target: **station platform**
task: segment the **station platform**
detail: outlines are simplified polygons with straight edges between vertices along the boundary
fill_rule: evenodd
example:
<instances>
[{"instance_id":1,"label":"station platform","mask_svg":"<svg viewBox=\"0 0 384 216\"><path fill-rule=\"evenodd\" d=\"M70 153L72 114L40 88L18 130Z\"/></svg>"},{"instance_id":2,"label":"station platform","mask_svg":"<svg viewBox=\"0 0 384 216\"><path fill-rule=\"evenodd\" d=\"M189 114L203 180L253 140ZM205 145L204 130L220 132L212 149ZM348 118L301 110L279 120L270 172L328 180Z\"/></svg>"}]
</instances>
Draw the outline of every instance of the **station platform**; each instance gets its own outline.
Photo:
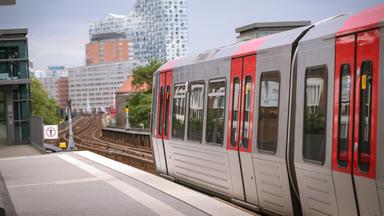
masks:
<instances>
[{"instance_id":1,"label":"station platform","mask_svg":"<svg viewBox=\"0 0 384 216\"><path fill-rule=\"evenodd\" d=\"M254 214L183 186L143 171L87 151L67 152L52 154L6 158L0 159L0 171L17 215L39 216L48 215L166 215L190 215L194 216L203 215L234 215L238 216Z\"/></svg>"},{"instance_id":2,"label":"station platform","mask_svg":"<svg viewBox=\"0 0 384 216\"><path fill-rule=\"evenodd\" d=\"M36 149L36 148L31 145L16 145L10 146L4 145L0 145L0 158L13 157L26 156L37 155L41 155L42 153Z\"/></svg>"}]
</instances>

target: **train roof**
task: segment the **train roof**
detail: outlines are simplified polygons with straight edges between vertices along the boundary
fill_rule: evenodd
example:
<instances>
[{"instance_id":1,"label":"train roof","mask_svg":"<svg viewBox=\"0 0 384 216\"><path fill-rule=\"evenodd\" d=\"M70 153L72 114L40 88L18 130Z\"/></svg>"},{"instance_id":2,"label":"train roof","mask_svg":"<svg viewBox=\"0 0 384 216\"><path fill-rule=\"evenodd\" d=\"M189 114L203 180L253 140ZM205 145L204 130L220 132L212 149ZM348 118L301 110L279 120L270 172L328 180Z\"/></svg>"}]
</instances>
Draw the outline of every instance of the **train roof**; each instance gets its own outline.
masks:
<instances>
[{"instance_id":1,"label":"train roof","mask_svg":"<svg viewBox=\"0 0 384 216\"><path fill-rule=\"evenodd\" d=\"M259 50L262 50L274 47L291 44L304 30L311 26L306 26L299 28L282 32L251 40L240 42L235 43L230 45L208 50L199 54L172 60L166 63L159 68L159 71L165 71L184 66L202 62L206 61L210 61L225 58L234 58L255 53Z\"/></svg>"},{"instance_id":2,"label":"train roof","mask_svg":"<svg viewBox=\"0 0 384 216\"><path fill-rule=\"evenodd\" d=\"M323 39L331 38L346 35L364 30L369 29L380 27L384 25L384 4L382 4L372 8L366 9L359 12L355 14L341 14L336 16L314 24L315 26L303 37L301 41L303 42L320 38Z\"/></svg>"},{"instance_id":3,"label":"train roof","mask_svg":"<svg viewBox=\"0 0 384 216\"><path fill-rule=\"evenodd\" d=\"M169 61L161 66L158 71L165 71L184 66L207 61L211 61L224 58L234 58L254 53L258 51L286 45L290 45L304 32L308 29L311 28L300 41L306 41L321 38L325 39L326 38L340 36L367 29L379 27L384 25L384 3L351 15L343 14L332 17L319 22L312 25L278 33L255 39L247 41L239 42L226 46L213 49L194 55Z\"/></svg>"}]
</instances>

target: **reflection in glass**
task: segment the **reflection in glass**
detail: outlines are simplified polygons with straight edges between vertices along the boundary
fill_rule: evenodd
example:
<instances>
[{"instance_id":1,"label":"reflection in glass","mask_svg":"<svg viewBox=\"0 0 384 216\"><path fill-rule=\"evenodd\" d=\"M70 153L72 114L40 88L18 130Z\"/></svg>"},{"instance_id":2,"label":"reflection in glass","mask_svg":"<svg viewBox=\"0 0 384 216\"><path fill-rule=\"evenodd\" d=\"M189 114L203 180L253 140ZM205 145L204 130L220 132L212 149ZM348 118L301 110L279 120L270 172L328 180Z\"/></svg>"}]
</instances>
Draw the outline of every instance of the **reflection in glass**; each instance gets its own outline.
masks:
<instances>
[{"instance_id":1,"label":"reflection in glass","mask_svg":"<svg viewBox=\"0 0 384 216\"><path fill-rule=\"evenodd\" d=\"M304 125L303 155L304 159L314 162L319 163L323 163L325 158L325 144L326 122L327 100L327 73L326 68L319 68L309 69L306 71L305 82Z\"/></svg>"},{"instance_id":2,"label":"reflection in glass","mask_svg":"<svg viewBox=\"0 0 384 216\"><path fill-rule=\"evenodd\" d=\"M158 116L159 114L158 129L158 133L161 137L162 133L163 125L162 126L163 122L163 102L164 88L162 87L160 88L159 97L159 104L160 102L159 107L160 105Z\"/></svg>"},{"instance_id":3,"label":"reflection in glass","mask_svg":"<svg viewBox=\"0 0 384 216\"><path fill-rule=\"evenodd\" d=\"M367 61L362 63L361 69L360 86L360 110L359 133L359 139L358 158L358 162L360 170L367 172L369 171L370 163L370 159L371 137L371 116L372 108L371 110L372 100L372 61Z\"/></svg>"},{"instance_id":4,"label":"reflection in glass","mask_svg":"<svg viewBox=\"0 0 384 216\"><path fill-rule=\"evenodd\" d=\"M278 136L278 121L279 115L278 111L279 105L279 84L280 80L278 72L271 72L267 73L263 73L261 76L259 113L258 124L258 135L257 142L259 150L274 153L276 152Z\"/></svg>"},{"instance_id":5,"label":"reflection in glass","mask_svg":"<svg viewBox=\"0 0 384 216\"><path fill-rule=\"evenodd\" d=\"M243 148L247 149L248 148L249 140L249 134L250 118L251 104L251 100L252 80L251 76L247 76L245 79L244 92L244 101L243 106L244 104L243 117L243 123L242 138L243 136L242 144Z\"/></svg>"},{"instance_id":6,"label":"reflection in glass","mask_svg":"<svg viewBox=\"0 0 384 216\"><path fill-rule=\"evenodd\" d=\"M349 127L350 105L350 91L351 83L350 68L349 64L345 64L341 66L340 81L340 93L339 116L339 130L338 153L338 162L339 166L343 167L347 167L348 153L348 147Z\"/></svg>"},{"instance_id":7,"label":"reflection in glass","mask_svg":"<svg viewBox=\"0 0 384 216\"><path fill-rule=\"evenodd\" d=\"M185 106L186 100L186 85L184 84L176 84L174 88L173 108L172 127L172 137L177 138L183 139L184 138L185 118L185 112L186 104Z\"/></svg>"},{"instance_id":8,"label":"reflection in glass","mask_svg":"<svg viewBox=\"0 0 384 216\"><path fill-rule=\"evenodd\" d=\"M225 100L225 81L215 81L209 83L208 97L207 112L207 119L206 138L206 142L211 143L223 144L224 134Z\"/></svg>"},{"instance_id":9,"label":"reflection in glass","mask_svg":"<svg viewBox=\"0 0 384 216\"><path fill-rule=\"evenodd\" d=\"M164 135L167 136L168 136L168 130L169 114L169 109L170 103L169 105L170 99L170 88L168 85L166 88L165 98L166 96L165 101L165 108L164 125Z\"/></svg>"},{"instance_id":10,"label":"reflection in glass","mask_svg":"<svg viewBox=\"0 0 384 216\"><path fill-rule=\"evenodd\" d=\"M233 94L232 103L232 111L231 130L231 147L235 147L236 145L237 137L238 119L239 98L240 96L240 87L239 78L237 77L235 77L233 83L233 91L232 96Z\"/></svg>"},{"instance_id":11,"label":"reflection in glass","mask_svg":"<svg viewBox=\"0 0 384 216\"><path fill-rule=\"evenodd\" d=\"M195 82L191 82L190 89L189 111L188 128L188 139L190 140L202 142L203 115L204 113L204 81L197 81Z\"/></svg>"}]
</instances>

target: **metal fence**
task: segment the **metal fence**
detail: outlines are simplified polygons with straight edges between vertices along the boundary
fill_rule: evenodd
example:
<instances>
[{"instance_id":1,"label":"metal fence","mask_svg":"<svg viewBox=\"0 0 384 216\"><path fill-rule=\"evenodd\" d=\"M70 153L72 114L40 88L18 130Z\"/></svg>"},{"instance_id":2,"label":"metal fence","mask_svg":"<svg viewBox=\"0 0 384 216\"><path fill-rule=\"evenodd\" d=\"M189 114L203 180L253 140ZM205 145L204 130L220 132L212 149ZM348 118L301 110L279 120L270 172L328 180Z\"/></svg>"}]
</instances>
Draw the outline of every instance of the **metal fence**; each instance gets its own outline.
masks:
<instances>
[{"instance_id":1,"label":"metal fence","mask_svg":"<svg viewBox=\"0 0 384 216\"><path fill-rule=\"evenodd\" d=\"M31 116L30 121L30 134L31 144L34 145L39 148L44 149L43 142L43 117L39 116Z\"/></svg>"}]
</instances>

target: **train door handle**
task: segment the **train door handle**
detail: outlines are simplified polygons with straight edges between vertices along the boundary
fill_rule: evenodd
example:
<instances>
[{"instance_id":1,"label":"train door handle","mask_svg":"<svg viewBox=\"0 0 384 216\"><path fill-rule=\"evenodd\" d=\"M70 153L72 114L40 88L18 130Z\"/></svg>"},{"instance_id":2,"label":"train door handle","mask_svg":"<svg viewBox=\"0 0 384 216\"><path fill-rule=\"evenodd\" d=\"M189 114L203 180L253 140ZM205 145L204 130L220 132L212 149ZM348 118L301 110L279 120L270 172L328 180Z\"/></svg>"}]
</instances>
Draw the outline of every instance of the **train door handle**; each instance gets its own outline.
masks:
<instances>
[{"instance_id":1,"label":"train door handle","mask_svg":"<svg viewBox=\"0 0 384 216\"><path fill-rule=\"evenodd\" d=\"M353 151L357 153L358 151L358 142L355 142L353 146ZM353 161L353 166L356 167L358 166L358 161L356 157Z\"/></svg>"}]
</instances>

